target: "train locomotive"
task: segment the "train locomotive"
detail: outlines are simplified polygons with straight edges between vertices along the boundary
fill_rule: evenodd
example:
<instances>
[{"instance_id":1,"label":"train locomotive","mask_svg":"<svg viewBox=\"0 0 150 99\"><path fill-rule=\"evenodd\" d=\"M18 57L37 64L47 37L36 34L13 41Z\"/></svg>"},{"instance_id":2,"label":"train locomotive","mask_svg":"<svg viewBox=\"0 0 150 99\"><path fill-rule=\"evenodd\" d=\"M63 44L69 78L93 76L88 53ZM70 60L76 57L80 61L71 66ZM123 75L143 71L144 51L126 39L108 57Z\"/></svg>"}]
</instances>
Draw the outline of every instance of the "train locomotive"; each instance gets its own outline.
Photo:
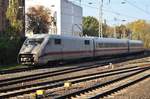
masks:
<instances>
[{"instance_id":1,"label":"train locomotive","mask_svg":"<svg viewBox=\"0 0 150 99\"><path fill-rule=\"evenodd\" d=\"M66 36L58 35L40 34L35 34L31 37L29 37L27 38L22 46L18 55L18 59L19 63L24 64L29 64L33 65L40 64L46 64L50 62L56 62L72 60L79 59L90 58L99 57L107 55L112 55L125 54L141 52L144 50L143 46L143 42L139 40L118 39L114 38L108 38L88 37L80 37Z\"/></svg>"}]
</instances>

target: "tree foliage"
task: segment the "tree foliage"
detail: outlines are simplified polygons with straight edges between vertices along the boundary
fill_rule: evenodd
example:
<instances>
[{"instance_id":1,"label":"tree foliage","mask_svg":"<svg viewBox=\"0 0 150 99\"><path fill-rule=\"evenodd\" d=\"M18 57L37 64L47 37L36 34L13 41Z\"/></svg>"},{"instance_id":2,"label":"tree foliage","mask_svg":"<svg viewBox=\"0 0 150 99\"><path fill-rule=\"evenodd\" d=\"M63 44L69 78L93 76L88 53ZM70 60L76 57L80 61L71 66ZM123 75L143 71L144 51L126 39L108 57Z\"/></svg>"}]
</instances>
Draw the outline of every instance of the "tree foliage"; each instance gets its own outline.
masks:
<instances>
[{"instance_id":1,"label":"tree foliage","mask_svg":"<svg viewBox=\"0 0 150 99\"><path fill-rule=\"evenodd\" d=\"M99 22L96 18L89 16L85 17L83 17L83 23L82 21L83 25L83 35L92 36L98 36L99 34ZM105 23L102 24L103 32L103 37L108 37L108 34L107 31L108 33L107 29L108 25Z\"/></svg>"},{"instance_id":2,"label":"tree foliage","mask_svg":"<svg viewBox=\"0 0 150 99\"><path fill-rule=\"evenodd\" d=\"M24 40L25 39L21 37L21 32L23 28L23 22L22 22L23 20L19 18L19 0L9 0L9 4L6 12L6 17L8 20L8 25L5 31L3 32L5 33L0 33L0 65L12 64L16 64L17 62L17 57L21 46Z\"/></svg>"},{"instance_id":3,"label":"tree foliage","mask_svg":"<svg viewBox=\"0 0 150 99\"><path fill-rule=\"evenodd\" d=\"M132 22L128 24L127 23L127 27L132 31L132 38L135 39L142 40L144 42L144 46L147 48L150 48L150 23L149 23L144 20L139 20Z\"/></svg>"},{"instance_id":4,"label":"tree foliage","mask_svg":"<svg viewBox=\"0 0 150 99\"><path fill-rule=\"evenodd\" d=\"M24 40L22 38L12 39L6 35L4 36L5 35L1 36L0 37L0 65L16 64L17 64L17 57L22 44Z\"/></svg>"},{"instance_id":5,"label":"tree foliage","mask_svg":"<svg viewBox=\"0 0 150 99\"><path fill-rule=\"evenodd\" d=\"M48 33L50 26L52 22L52 18L53 19L50 15L51 15L51 10L47 8L46 8L43 6L35 6L37 7L32 7L28 9L28 11L26 15L27 15L27 31L30 31L34 33Z\"/></svg>"},{"instance_id":6,"label":"tree foliage","mask_svg":"<svg viewBox=\"0 0 150 99\"><path fill-rule=\"evenodd\" d=\"M21 36L19 35L18 35L21 31L23 28L23 23L21 19L20 21L18 17L19 11L19 1L17 0L10 0L9 3L9 5L6 12L6 18L9 20L10 26L8 27L6 32L10 35L16 37L17 36Z\"/></svg>"},{"instance_id":7,"label":"tree foliage","mask_svg":"<svg viewBox=\"0 0 150 99\"><path fill-rule=\"evenodd\" d=\"M83 17L83 23L82 21L83 25L83 35L92 36L98 36L98 26L99 24L97 19L93 17L89 16L87 17Z\"/></svg>"},{"instance_id":8,"label":"tree foliage","mask_svg":"<svg viewBox=\"0 0 150 99\"><path fill-rule=\"evenodd\" d=\"M116 26L117 39L118 38L129 38L130 30L125 26L127 25L119 25L121 26Z\"/></svg>"}]
</instances>

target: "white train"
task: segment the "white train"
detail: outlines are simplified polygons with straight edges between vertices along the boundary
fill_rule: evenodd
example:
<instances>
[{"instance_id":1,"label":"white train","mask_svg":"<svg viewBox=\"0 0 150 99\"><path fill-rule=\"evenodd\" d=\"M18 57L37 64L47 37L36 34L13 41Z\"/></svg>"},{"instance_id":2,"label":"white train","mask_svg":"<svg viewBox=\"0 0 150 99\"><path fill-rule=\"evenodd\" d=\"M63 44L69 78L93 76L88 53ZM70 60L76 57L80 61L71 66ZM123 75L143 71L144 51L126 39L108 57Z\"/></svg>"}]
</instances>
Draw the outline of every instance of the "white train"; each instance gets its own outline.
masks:
<instances>
[{"instance_id":1,"label":"white train","mask_svg":"<svg viewBox=\"0 0 150 99\"><path fill-rule=\"evenodd\" d=\"M70 60L79 59L90 58L108 55L125 54L136 52L140 52L144 50L142 41L134 40L123 39L107 38L87 37L82 37L62 36L56 35L40 34L36 34L31 37L26 39L19 53L18 58L19 63L24 64L45 64L49 62L53 62Z\"/></svg>"}]
</instances>

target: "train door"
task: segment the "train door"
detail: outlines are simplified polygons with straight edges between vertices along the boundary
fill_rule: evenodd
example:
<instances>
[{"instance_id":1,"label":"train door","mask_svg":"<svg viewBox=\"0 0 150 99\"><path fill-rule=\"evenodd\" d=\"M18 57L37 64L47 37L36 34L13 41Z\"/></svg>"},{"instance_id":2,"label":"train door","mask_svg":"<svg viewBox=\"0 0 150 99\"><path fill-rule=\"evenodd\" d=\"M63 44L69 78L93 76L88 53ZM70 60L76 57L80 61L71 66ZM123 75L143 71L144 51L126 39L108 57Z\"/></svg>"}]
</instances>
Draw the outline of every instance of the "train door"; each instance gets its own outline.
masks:
<instances>
[{"instance_id":1,"label":"train door","mask_svg":"<svg viewBox=\"0 0 150 99\"><path fill-rule=\"evenodd\" d=\"M93 45L92 40L86 39L88 40L84 40L84 48L85 52L84 56L87 57L92 57L93 55L93 46L92 48Z\"/></svg>"},{"instance_id":2,"label":"train door","mask_svg":"<svg viewBox=\"0 0 150 99\"><path fill-rule=\"evenodd\" d=\"M53 42L53 46L52 44L51 49L54 53L52 54L54 54L53 56L54 60L55 58L57 62L58 61L62 60L62 51L63 47L62 40L61 38L54 38Z\"/></svg>"}]
</instances>

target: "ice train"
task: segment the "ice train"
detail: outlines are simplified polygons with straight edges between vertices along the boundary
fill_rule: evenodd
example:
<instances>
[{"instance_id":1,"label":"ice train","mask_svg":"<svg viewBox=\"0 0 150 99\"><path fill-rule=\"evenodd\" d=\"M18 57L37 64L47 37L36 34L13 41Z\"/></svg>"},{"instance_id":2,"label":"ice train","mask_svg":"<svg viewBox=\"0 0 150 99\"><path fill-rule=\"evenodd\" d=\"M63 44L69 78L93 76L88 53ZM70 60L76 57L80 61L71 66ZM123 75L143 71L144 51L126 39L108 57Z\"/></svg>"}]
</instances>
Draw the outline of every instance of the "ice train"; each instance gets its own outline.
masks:
<instances>
[{"instance_id":1,"label":"ice train","mask_svg":"<svg viewBox=\"0 0 150 99\"><path fill-rule=\"evenodd\" d=\"M142 52L144 50L143 46L143 42L139 40L118 39L114 38L108 38L88 37L83 37L63 36L57 35L41 34L36 34L31 37L27 38L22 46L22 47L19 53L18 58L19 63L24 64L33 64L31 65L40 64L45 64L49 62L53 62L64 61L79 59L90 58L99 57L107 55L127 54L130 53Z\"/></svg>"}]
</instances>

